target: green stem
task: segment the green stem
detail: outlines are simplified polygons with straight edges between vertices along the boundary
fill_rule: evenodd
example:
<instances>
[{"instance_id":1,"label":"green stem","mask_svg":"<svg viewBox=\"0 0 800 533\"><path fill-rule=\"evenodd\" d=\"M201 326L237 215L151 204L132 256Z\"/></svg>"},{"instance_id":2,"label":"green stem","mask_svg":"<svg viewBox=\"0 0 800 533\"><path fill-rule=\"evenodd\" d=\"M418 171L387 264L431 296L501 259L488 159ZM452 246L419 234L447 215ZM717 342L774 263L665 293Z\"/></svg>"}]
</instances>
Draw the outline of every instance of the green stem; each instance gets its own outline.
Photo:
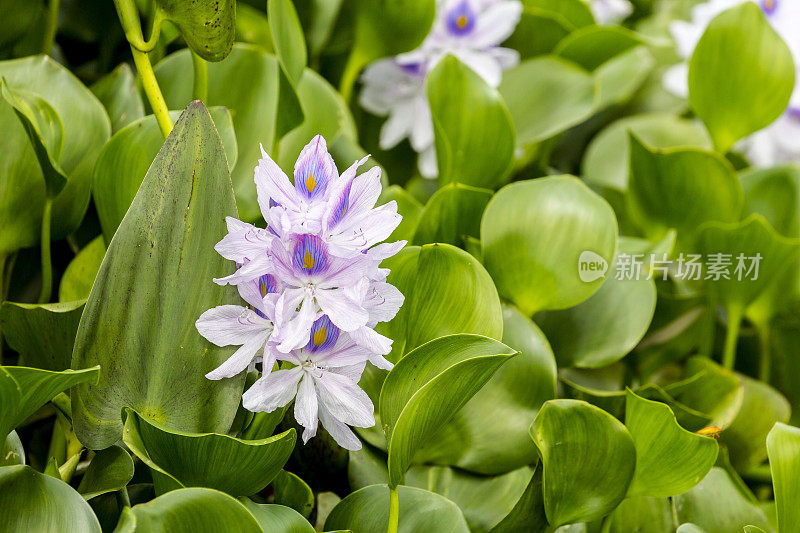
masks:
<instances>
[{"instance_id":1,"label":"green stem","mask_svg":"<svg viewBox=\"0 0 800 533\"><path fill-rule=\"evenodd\" d=\"M702 336L700 343L699 350L699 355L711 356L713 352L716 332L717 308L717 300L715 296L709 295L708 300L708 304Z\"/></svg>"},{"instance_id":2,"label":"green stem","mask_svg":"<svg viewBox=\"0 0 800 533\"><path fill-rule=\"evenodd\" d=\"M346 104L349 104L352 94L353 89L359 74L364 63L360 57L360 54L354 49L349 56L343 72L339 87L339 91L343 98Z\"/></svg>"},{"instance_id":3,"label":"green stem","mask_svg":"<svg viewBox=\"0 0 800 533\"><path fill-rule=\"evenodd\" d=\"M390 503L387 533L397 533L399 524L399 495L397 487L390 487Z\"/></svg>"},{"instance_id":4,"label":"green stem","mask_svg":"<svg viewBox=\"0 0 800 533\"><path fill-rule=\"evenodd\" d=\"M5 300L5 293L6 289L5 282L6 278L5 271L8 256L5 254L0 254L0 303ZM3 363L3 343L2 330L0 326L0 367Z\"/></svg>"},{"instance_id":5,"label":"green stem","mask_svg":"<svg viewBox=\"0 0 800 533\"><path fill-rule=\"evenodd\" d=\"M131 503L127 489L127 486L123 486L117 493L118 497L118 502L120 507L131 507Z\"/></svg>"},{"instance_id":6,"label":"green stem","mask_svg":"<svg viewBox=\"0 0 800 533\"><path fill-rule=\"evenodd\" d=\"M52 294L52 275L51 252L51 241L50 243L51 228L52 198L46 198L43 212L41 228L41 256L42 286L38 301L41 304L49 302Z\"/></svg>"},{"instance_id":7,"label":"green stem","mask_svg":"<svg viewBox=\"0 0 800 533\"><path fill-rule=\"evenodd\" d=\"M114 0L119 18L127 40L132 47L144 53L148 53L154 49L159 39L161 26L163 19L163 12L156 7L154 14L153 22L149 39L144 41L139 17L139 13L134 0Z\"/></svg>"},{"instance_id":8,"label":"green stem","mask_svg":"<svg viewBox=\"0 0 800 533\"><path fill-rule=\"evenodd\" d=\"M612 519L612 515L610 514L605 516L602 520L600 529L600 533L609 533L611 528Z\"/></svg>"},{"instance_id":9,"label":"green stem","mask_svg":"<svg viewBox=\"0 0 800 533\"><path fill-rule=\"evenodd\" d=\"M58 27L58 17L60 5L60 0L50 0L48 7L45 30L42 48L42 54L49 55L51 54L53 48Z\"/></svg>"},{"instance_id":10,"label":"green stem","mask_svg":"<svg viewBox=\"0 0 800 533\"><path fill-rule=\"evenodd\" d=\"M734 370L736 358L736 350L740 327L743 314L739 306L732 306L728 308L728 322L726 332L723 354L723 366L727 369Z\"/></svg>"},{"instance_id":11,"label":"green stem","mask_svg":"<svg viewBox=\"0 0 800 533\"><path fill-rule=\"evenodd\" d=\"M205 103L207 101L208 89L208 70L206 61L203 59L193 51L191 52L193 63L194 78L193 87L193 100L199 100Z\"/></svg>"},{"instance_id":12,"label":"green stem","mask_svg":"<svg viewBox=\"0 0 800 533\"><path fill-rule=\"evenodd\" d=\"M756 324L756 328L759 342L759 379L769 384L771 376L771 330L769 324Z\"/></svg>"}]
</instances>

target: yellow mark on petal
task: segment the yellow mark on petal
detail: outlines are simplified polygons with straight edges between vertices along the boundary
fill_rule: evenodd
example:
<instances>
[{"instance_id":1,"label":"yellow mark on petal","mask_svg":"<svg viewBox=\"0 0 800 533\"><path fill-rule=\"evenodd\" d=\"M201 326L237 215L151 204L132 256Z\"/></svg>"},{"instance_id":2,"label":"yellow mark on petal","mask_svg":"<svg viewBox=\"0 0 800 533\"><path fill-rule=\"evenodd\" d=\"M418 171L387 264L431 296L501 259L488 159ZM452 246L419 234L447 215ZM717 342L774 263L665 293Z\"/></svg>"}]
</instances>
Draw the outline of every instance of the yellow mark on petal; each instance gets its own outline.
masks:
<instances>
[{"instance_id":1,"label":"yellow mark on petal","mask_svg":"<svg viewBox=\"0 0 800 533\"><path fill-rule=\"evenodd\" d=\"M306 250L303 260L303 265L305 269L310 270L314 268L315 263L314 259L309 250Z\"/></svg>"},{"instance_id":2,"label":"yellow mark on petal","mask_svg":"<svg viewBox=\"0 0 800 533\"><path fill-rule=\"evenodd\" d=\"M467 26L468 22L468 20L467 16L462 14L457 18L456 23L456 24L458 28L463 30Z\"/></svg>"},{"instance_id":3,"label":"yellow mark on petal","mask_svg":"<svg viewBox=\"0 0 800 533\"><path fill-rule=\"evenodd\" d=\"M318 331L313 334L312 340L315 346L321 346L326 340L327 336L326 327L322 326Z\"/></svg>"},{"instance_id":4,"label":"yellow mark on petal","mask_svg":"<svg viewBox=\"0 0 800 533\"><path fill-rule=\"evenodd\" d=\"M316 182L314 178L313 173L309 173L309 175L305 182L306 186L307 189L309 193L313 191L316 186Z\"/></svg>"},{"instance_id":5,"label":"yellow mark on petal","mask_svg":"<svg viewBox=\"0 0 800 533\"><path fill-rule=\"evenodd\" d=\"M262 296L262 298L266 296L267 292L267 288L265 283L263 279L259 281L260 287L260 292Z\"/></svg>"}]
</instances>

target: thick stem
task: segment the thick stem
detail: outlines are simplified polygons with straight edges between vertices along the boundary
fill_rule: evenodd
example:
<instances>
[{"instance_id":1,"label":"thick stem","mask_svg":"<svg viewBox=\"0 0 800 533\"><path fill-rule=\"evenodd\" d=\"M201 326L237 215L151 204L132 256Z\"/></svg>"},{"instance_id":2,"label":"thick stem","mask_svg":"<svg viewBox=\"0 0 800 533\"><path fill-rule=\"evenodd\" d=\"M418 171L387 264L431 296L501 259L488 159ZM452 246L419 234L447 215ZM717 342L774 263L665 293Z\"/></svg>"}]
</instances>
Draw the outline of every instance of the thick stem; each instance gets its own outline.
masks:
<instances>
[{"instance_id":1,"label":"thick stem","mask_svg":"<svg viewBox=\"0 0 800 533\"><path fill-rule=\"evenodd\" d=\"M5 272L7 261L8 255L0 253L0 303L5 300L6 289L5 282L6 277ZM3 363L3 342L2 329L0 326L0 367Z\"/></svg>"},{"instance_id":2,"label":"thick stem","mask_svg":"<svg viewBox=\"0 0 800 533\"><path fill-rule=\"evenodd\" d=\"M168 109L155 76L147 53L141 52L132 45L131 48L136 67L141 79L144 90L162 133L165 138L169 136L173 126Z\"/></svg>"},{"instance_id":3,"label":"thick stem","mask_svg":"<svg viewBox=\"0 0 800 533\"><path fill-rule=\"evenodd\" d=\"M728 308L728 320L723 353L723 366L727 369L734 370L736 359L736 350L742 317L742 309L738 306L732 306Z\"/></svg>"},{"instance_id":4,"label":"thick stem","mask_svg":"<svg viewBox=\"0 0 800 533\"><path fill-rule=\"evenodd\" d=\"M58 27L58 17L60 5L60 0L50 0L48 7L45 30L41 53L49 56L51 53L53 48Z\"/></svg>"},{"instance_id":5,"label":"thick stem","mask_svg":"<svg viewBox=\"0 0 800 533\"><path fill-rule=\"evenodd\" d=\"M759 379L769 384L771 376L771 330L769 324L756 324L759 343Z\"/></svg>"},{"instance_id":6,"label":"thick stem","mask_svg":"<svg viewBox=\"0 0 800 533\"><path fill-rule=\"evenodd\" d=\"M387 533L397 533L399 524L399 495L397 487L390 487L390 501L388 522Z\"/></svg>"},{"instance_id":7,"label":"thick stem","mask_svg":"<svg viewBox=\"0 0 800 533\"><path fill-rule=\"evenodd\" d=\"M193 91L193 99L206 103L208 92L208 70L206 61L203 59L193 51L191 52L193 63L194 74Z\"/></svg>"},{"instance_id":8,"label":"thick stem","mask_svg":"<svg viewBox=\"0 0 800 533\"><path fill-rule=\"evenodd\" d=\"M609 514L602 519L600 530L600 533L609 533L611 528L612 519L612 515L610 514Z\"/></svg>"},{"instance_id":9,"label":"thick stem","mask_svg":"<svg viewBox=\"0 0 800 533\"><path fill-rule=\"evenodd\" d=\"M123 486L117 493L118 498L118 502L120 509L124 507L131 507L131 503L127 489L127 486Z\"/></svg>"},{"instance_id":10,"label":"thick stem","mask_svg":"<svg viewBox=\"0 0 800 533\"><path fill-rule=\"evenodd\" d=\"M51 252L51 241L50 243L51 228L52 198L46 198L42 217L41 232L41 256L42 286L38 301L41 304L49 302L52 294L52 275Z\"/></svg>"},{"instance_id":11,"label":"thick stem","mask_svg":"<svg viewBox=\"0 0 800 533\"><path fill-rule=\"evenodd\" d=\"M354 86L364 62L361 58L359 53L354 49L349 56L343 72L339 87L339 91L347 105L349 104Z\"/></svg>"}]
</instances>

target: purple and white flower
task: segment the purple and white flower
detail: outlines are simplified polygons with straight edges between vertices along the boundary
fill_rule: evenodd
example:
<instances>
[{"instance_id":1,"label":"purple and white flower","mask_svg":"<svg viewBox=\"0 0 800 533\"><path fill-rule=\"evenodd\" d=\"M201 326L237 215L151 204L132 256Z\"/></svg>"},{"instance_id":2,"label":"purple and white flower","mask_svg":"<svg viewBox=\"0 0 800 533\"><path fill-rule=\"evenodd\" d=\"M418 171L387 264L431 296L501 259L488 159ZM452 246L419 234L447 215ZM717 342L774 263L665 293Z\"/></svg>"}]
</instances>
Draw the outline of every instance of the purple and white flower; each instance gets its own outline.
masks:
<instances>
[{"instance_id":1,"label":"purple and white flower","mask_svg":"<svg viewBox=\"0 0 800 533\"><path fill-rule=\"evenodd\" d=\"M317 135L302 151L295 166L293 183L265 152L254 171L258 200L268 228L260 228L233 218L227 218L228 233L215 247L218 253L237 264L234 274L213 280L222 285L235 285L247 306L226 305L207 310L196 322L199 333L217 346L240 346L221 366L206 375L210 380L232 377L261 363L261 376L243 396L244 407L254 411L271 411L295 399L295 417L305 428L304 441L316 433L318 420L342 446L353 449L361 444L347 425L367 427L375 424L370 400L356 384L367 361L384 370L393 367L383 356L391 351L392 340L374 331L377 324L393 319L403 302L403 295L385 280L389 271L379 264L400 251L406 242L384 243L401 221L395 201L376 207L381 191L380 166L358 175L358 169L367 159L356 161L340 175L322 137Z\"/></svg>"},{"instance_id":2,"label":"purple and white flower","mask_svg":"<svg viewBox=\"0 0 800 533\"><path fill-rule=\"evenodd\" d=\"M741 141L739 145L754 166L761 167L800 160L800 80L798 80L787 110L772 124ZM666 71L662 80L665 88L676 96L688 97L688 61L711 20L724 11L749 0L710 0L693 7L690 21L680 20L670 23L670 30L676 45L677 52L684 60ZM797 30L800 25L800 2L793 0L757 0L757 4L773 27L784 40L792 52L796 67L800 67L800 34Z\"/></svg>"},{"instance_id":3,"label":"purple and white flower","mask_svg":"<svg viewBox=\"0 0 800 533\"><path fill-rule=\"evenodd\" d=\"M628 17L633 11L633 5L627 0L590 0L589 5L593 15L598 24L603 25L614 24L619 22Z\"/></svg>"},{"instance_id":4,"label":"purple and white flower","mask_svg":"<svg viewBox=\"0 0 800 533\"><path fill-rule=\"evenodd\" d=\"M391 149L407 137L413 149L420 154L418 164L421 175L427 178L436 178L437 171L432 120L425 92L425 78L441 59L448 54L454 55L478 74L492 87L500 85L503 71L519 63L519 54L514 50L498 46L512 34L521 17L522 5L518 0L437 0L436 17L430 32L421 46L415 50L390 58L378 60L366 68L361 79L363 86L359 101L366 110L378 116L389 116L381 130L379 142L382 149Z\"/></svg>"}]
</instances>

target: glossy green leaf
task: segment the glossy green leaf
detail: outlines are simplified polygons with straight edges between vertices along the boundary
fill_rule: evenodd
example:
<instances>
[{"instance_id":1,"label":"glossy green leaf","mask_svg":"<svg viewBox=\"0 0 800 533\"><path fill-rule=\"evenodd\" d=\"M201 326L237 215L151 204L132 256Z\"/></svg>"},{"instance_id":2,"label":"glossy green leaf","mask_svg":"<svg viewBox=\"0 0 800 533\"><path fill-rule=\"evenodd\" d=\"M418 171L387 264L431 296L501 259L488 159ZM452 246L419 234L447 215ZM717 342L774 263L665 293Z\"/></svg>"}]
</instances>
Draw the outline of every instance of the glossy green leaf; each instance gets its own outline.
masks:
<instances>
[{"instance_id":1,"label":"glossy green leaf","mask_svg":"<svg viewBox=\"0 0 800 533\"><path fill-rule=\"evenodd\" d=\"M4 438L13 429L59 393L79 384L97 380L100 373L98 367L81 370L66 370L62 372L58 372L18 366L0 366L0 404L2 408L0 412L0 434Z\"/></svg>"},{"instance_id":2,"label":"glossy green leaf","mask_svg":"<svg viewBox=\"0 0 800 533\"><path fill-rule=\"evenodd\" d=\"M72 391L73 420L76 434L87 447L99 450L118 441L122 435L121 409L125 405L173 430L198 432L225 432L230 427L241 395L244 376L213 383L204 376L230 356L230 349L214 347L197 333L194 323L201 313L213 306L238 300L235 290L215 285L210 279L230 271L231 267L212 247L226 233L225 216L237 215L223 147L207 109L199 101L187 107L154 161L128 211L110 243L81 320L72 359L73 368L99 363L102 368L98 386L83 386Z\"/></svg>"},{"instance_id":3,"label":"glossy green leaf","mask_svg":"<svg viewBox=\"0 0 800 533\"><path fill-rule=\"evenodd\" d=\"M552 351L545 336L531 321L512 306L503 306L503 343L521 352L500 367L488 381L447 424L443 426L415 456L415 462L453 465L480 474L503 474L536 461L537 453L528 433L528 426L544 402L556 397L556 366Z\"/></svg>"},{"instance_id":4,"label":"glossy green leaf","mask_svg":"<svg viewBox=\"0 0 800 533\"><path fill-rule=\"evenodd\" d=\"M742 385L743 394L741 407L733 421L720 435L720 442L727 447L731 464L741 472L757 466L767 459L766 441L770 431L776 423L788 423L792 407L785 397L767 383L739 374L738 377Z\"/></svg>"},{"instance_id":5,"label":"glossy green leaf","mask_svg":"<svg viewBox=\"0 0 800 533\"><path fill-rule=\"evenodd\" d=\"M299 477L293 473L281 470L272 481L275 503L291 508L301 514L304 518L308 518L311 514L314 508L315 498L311 488Z\"/></svg>"},{"instance_id":6,"label":"glossy green leaf","mask_svg":"<svg viewBox=\"0 0 800 533\"><path fill-rule=\"evenodd\" d=\"M480 218L493 193L491 190L477 188L457 183L450 183L436 191L427 203L421 213L413 239L413 244L423 244L436 242L452 244L463 248L465 236L479 237L480 231Z\"/></svg>"},{"instance_id":7,"label":"glossy green leaf","mask_svg":"<svg viewBox=\"0 0 800 533\"><path fill-rule=\"evenodd\" d=\"M430 106L435 137L439 187L455 182L473 186L492 189L499 186L513 159L515 136L511 118L497 90L491 87L477 74L453 56L446 56L426 77L426 92Z\"/></svg>"},{"instance_id":8,"label":"glossy green leaf","mask_svg":"<svg viewBox=\"0 0 800 533\"><path fill-rule=\"evenodd\" d=\"M639 45L609 59L595 69L594 76L597 87L597 108L601 109L628 101L645 82L655 66L656 61L647 46Z\"/></svg>"},{"instance_id":9,"label":"glossy green leaf","mask_svg":"<svg viewBox=\"0 0 800 533\"><path fill-rule=\"evenodd\" d=\"M77 490L87 500L106 493L119 490L127 485L134 476L134 464L129 453L122 448L116 445L96 452L81 480Z\"/></svg>"},{"instance_id":10,"label":"glossy green leaf","mask_svg":"<svg viewBox=\"0 0 800 533\"><path fill-rule=\"evenodd\" d=\"M585 151L581 167L583 175L587 182L607 186L622 191L627 191L629 181L630 139L631 133L652 148L661 149L676 147L694 147L708 149L712 147L708 134L696 120L686 119L663 113L651 113L627 116L610 124L594 137Z\"/></svg>"},{"instance_id":11,"label":"glossy green leaf","mask_svg":"<svg viewBox=\"0 0 800 533\"><path fill-rule=\"evenodd\" d=\"M725 471L715 466L699 484L685 493L673 497L673 505L678 523L689 522L696 525L706 533L725 533L740 531L747 525L755 525L767 531L772 530L762 510L742 494Z\"/></svg>"},{"instance_id":12,"label":"glossy green leaf","mask_svg":"<svg viewBox=\"0 0 800 533\"><path fill-rule=\"evenodd\" d=\"M594 24L595 20L593 15L588 5L582 0L564 0L557 2L553 2L549 0L523 0L522 3L527 8L535 8L545 10L553 15L557 16L573 29L582 27Z\"/></svg>"},{"instance_id":13,"label":"glossy green leaf","mask_svg":"<svg viewBox=\"0 0 800 533\"><path fill-rule=\"evenodd\" d=\"M629 210L632 217L651 239L660 239L671 229L677 229L678 250L692 249L692 244L700 225L708 221L733 222L738 221L743 199L743 192L731 165L720 155L695 149L668 149L663 151L651 150L634 137L630 139L630 178L627 197Z\"/></svg>"},{"instance_id":14,"label":"glossy green leaf","mask_svg":"<svg viewBox=\"0 0 800 533\"><path fill-rule=\"evenodd\" d=\"M643 42L642 37L632 31L620 26L602 26L592 25L583 27L573 32L559 43L554 52L558 56L573 62L591 72L610 59L639 45Z\"/></svg>"},{"instance_id":15,"label":"glossy green leaf","mask_svg":"<svg viewBox=\"0 0 800 533\"><path fill-rule=\"evenodd\" d=\"M0 78L4 78L11 89L35 95L48 103L63 124L63 148L58 162L67 177L67 184L53 202L52 223L52 239L57 240L73 232L81 222L89 201L92 168L98 152L110 135L110 125L103 106L91 92L68 70L45 55L0 62ZM4 253L35 245L40 239L42 214L46 191L41 169L24 128L10 105L0 98L0 127L2 125L4 154L0 166L0 218L0 252Z\"/></svg>"},{"instance_id":16,"label":"glossy green leaf","mask_svg":"<svg viewBox=\"0 0 800 533\"><path fill-rule=\"evenodd\" d=\"M665 532L674 530L674 526L670 501L666 498L635 497L626 499L612 512L610 520L610 533L624 533L654 531Z\"/></svg>"},{"instance_id":17,"label":"glossy green leaf","mask_svg":"<svg viewBox=\"0 0 800 533\"><path fill-rule=\"evenodd\" d=\"M296 440L296 434L293 428L275 436L257 440L247 441L216 433L189 433L171 430L139 415L131 409L125 409L125 423L123 431L123 440L133 453L152 469L157 492L166 492L176 483L180 486L203 486L213 488L237 496L247 496L258 492L270 483L279 473L291 454ZM172 479L164 480L161 475Z\"/></svg>"},{"instance_id":18,"label":"glossy green leaf","mask_svg":"<svg viewBox=\"0 0 800 533\"><path fill-rule=\"evenodd\" d=\"M592 76L577 65L556 57L546 56L525 61L515 68L505 72L499 90L507 106L515 127L517 144L523 146L542 141L584 121L592 115L595 109L595 84Z\"/></svg>"},{"instance_id":19,"label":"glossy green leaf","mask_svg":"<svg viewBox=\"0 0 800 533\"><path fill-rule=\"evenodd\" d=\"M157 0L156 4L163 13L166 19L172 22L178 28L187 44L194 52L207 61L218 62L226 58L231 52L234 40L234 34L236 6L235 0L196 0L190 3L180 0Z\"/></svg>"},{"instance_id":20,"label":"glossy green leaf","mask_svg":"<svg viewBox=\"0 0 800 533\"><path fill-rule=\"evenodd\" d=\"M25 451L19 436L15 431L11 431L5 438L3 445L0 448L0 467L6 466L23 465L25 464Z\"/></svg>"},{"instance_id":21,"label":"glossy green leaf","mask_svg":"<svg viewBox=\"0 0 800 533\"><path fill-rule=\"evenodd\" d=\"M406 240L410 241L414 238L419 219L423 210L422 204L412 196L403 188L398 185L392 185L383 188L377 204L382 205L394 200L397 204L398 212L403 218L400 224L386 241Z\"/></svg>"},{"instance_id":22,"label":"glossy green leaf","mask_svg":"<svg viewBox=\"0 0 800 533\"><path fill-rule=\"evenodd\" d=\"M556 45L574 29L573 25L557 13L538 7L523 5L522 15L512 36L503 44L518 51L522 59L525 59L552 52Z\"/></svg>"},{"instance_id":23,"label":"glossy green leaf","mask_svg":"<svg viewBox=\"0 0 800 533\"><path fill-rule=\"evenodd\" d=\"M28 304L9 302L3 302L0 308L0 328L8 345L20 354L24 365L47 370L59 371L69 368L75 338L85 301L80 300L63 303L47 304Z\"/></svg>"},{"instance_id":24,"label":"glossy green leaf","mask_svg":"<svg viewBox=\"0 0 800 533\"><path fill-rule=\"evenodd\" d=\"M115 134L100 152L95 166L93 180L93 191L94 199L106 243L110 243L113 236L128 210L156 156L164 144L164 138L153 114L132 123ZM212 108L210 111L216 130L221 138L227 160L228 168L233 169L237 159L237 143L233 126L231 113L225 108ZM180 112L170 112L172 119L176 120L180 116Z\"/></svg>"},{"instance_id":25,"label":"glossy green leaf","mask_svg":"<svg viewBox=\"0 0 800 533\"><path fill-rule=\"evenodd\" d=\"M470 531L462 514L456 504L437 494L413 487L399 486L399 524L398 533L414 533L422 531L428 531L440 533L466 533ZM361 533L382 533L387 531L389 504L389 488L385 485L372 485L353 492L336 505L325 522L325 530L349 530Z\"/></svg>"},{"instance_id":26,"label":"glossy green leaf","mask_svg":"<svg viewBox=\"0 0 800 533\"><path fill-rule=\"evenodd\" d=\"M256 519L264 532L287 533L312 533L315 531L312 525L301 515L295 510L282 505L270 504L258 504L246 498L240 498L240 502L245 506Z\"/></svg>"},{"instance_id":27,"label":"glossy green leaf","mask_svg":"<svg viewBox=\"0 0 800 533\"><path fill-rule=\"evenodd\" d=\"M576 306L566 309L540 313L534 318L547 337L560 366L599 367L610 364L622 358L634 348L646 333L656 307L656 284L644 276L638 279L622 280L612 275L603 284L597 292Z\"/></svg>"},{"instance_id":28,"label":"glossy green leaf","mask_svg":"<svg viewBox=\"0 0 800 533\"><path fill-rule=\"evenodd\" d=\"M280 65L278 107L276 117L276 136L281 137L303 121L303 112L296 90L306 66L307 54L305 41L302 28L293 4L290 0L271 0L267 3L268 21L274 47Z\"/></svg>"},{"instance_id":29,"label":"glossy green leaf","mask_svg":"<svg viewBox=\"0 0 800 533\"><path fill-rule=\"evenodd\" d=\"M718 444L713 438L697 435L680 427L670 407L665 404L639 397L628 388L626 403L625 425L632 437L636 451L636 470L628 492L628 496L666 497L685 492L702 480L714 464L718 451Z\"/></svg>"},{"instance_id":30,"label":"glossy green leaf","mask_svg":"<svg viewBox=\"0 0 800 533\"><path fill-rule=\"evenodd\" d=\"M616 248L617 226L613 210L604 200L575 178L570 176L555 176L518 182L507 186L497 193L487 206L481 225L481 238L485 264L501 295L516 304L524 314L530 315L537 311L571 307L585 300L599 289L604 280L598 271L592 271L585 282L579 276L580 262L588 261L598 265L605 263L606 273Z\"/></svg>"},{"instance_id":31,"label":"glossy green leaf","mask_svg":"<svg viewBox=\"0 0 800 533\"><path fill-rule=\"evenodd\" d=\"M33 92L10 89L4 79L0 79L0 94L3 98L13 109L23 126L32 146L44 178L46 193L46 198L53 198L59 194L67 184L67 177L59 164L64 144L64 126L56 111L45 99Z\"/></svg>"},{"instance_id":32,"label":"glossy green leaf","mask_svg":"<svg viewBox=\"0 0 800 533\"><path fill-rule=\"evenodd\" d=\"M274 52L274 46L268 20L265 11L243 2L238 2L236 6L236 18L235 22L236 26L236 41L259 45L267 51Z\"/></svg>"},{"instance_id":33,"label":"glossy green leaf","mask_svg":"<svg viewBox=\"0 0 800 533\"><path fill-rule=\"evenodd\" d=\"M145 116L143 101L136 84L135 76L128 63L122 63L111 72L93 84L90 89L103 104L111 121L112 134L129 124Z\"/></svg>"},{"instance_id":34,"label":"glossy green leaf","mask_svg":"<svg viewBox=\"0 0 800 533\"><path fill-rule=\"evenodd\" d=\"M727 152L736 141L770 124L783 112L789 102L794 85L794 63L790 50L769 22L759 7L750 2L744 2L720 14L711 21L696 46L689 64L689 101L695 113L707 126L716 147L721 152Z\"/></svg>"},{"instance_id":35,"label":"glossy green leaf","mask_svg":"<svg viewBox=\"0 0 800 533\"><path fill-rule=\"evenodd\" d=\"M741 312L775 281L785 269L792 265L800 253L800 240L782 237L768 224L762 216L755 214L738 223L732 224L710 223L701 228L697 240L698 249L707 256L717 253L730 254L729 277L716 279L712 276L705 281L711 293L716 295L720 302L733 312ZM705 278L709 278L708 260L706 259ZM757 260L759 271L751 270Z\"/></svg>"},{"instance_id":36,"label":"glossy green leaf","mask_svg":"<svg viewBox=\"0 0 800 533\"><path fill-rule=\"evenodd\" d=\"M92 510L83 498L71 487L60 480L37 472L28 466L19 465L0 467L0 522L7 531L79 531L89 533L101 533L100 525Z\"/></svg>"},{"instance_id":37,"label":"glossy green leaf","mask_svg":"<svg viewBox=\"0 0 800 533\"><path fill-rule=\"evenodd\" d=\"M241 503L227 494L208 488L186 488L172 491L148 502L124 508L115 532L120 533L140 532L145 533L168 532L175 533L195 533L199 531L212 531L222 533L262 533L262 529L253 514Z\"/></svg>"},{"instance_id":38,"label":"glossy green leaf","mask_svg":"<svg viewBox=\"0 0 800 533\"><path fill-rule=\"evenodd\" d=\"M516 353L513 349L495 340L477 335L460 334L441 337L425 344L406 354L389 373L382 387L379 408L382 426L387 438L388 445L390 485L395 486L401 483L414 455L434 433L438 428L450 420L487 381L500 366Z\"/></svg>"},{"instance_id":39,"label":"glossy green leaf","mask_svg":"<svg viewBox=\"0 0 800 533\"><path fill-rule=\"evenodd\" d=\"M800 497L800 429L779 422L772 428L767 437L766 443L769 454L769 460L773 483L777 513L778 532L783 533L789 533L800 520L800 509L796 504Z\"/></svg>"},{"instance_id":40,"label":"glossy green leaf","mask_svg":"<svg viewBox=\"0 0 800 533\"><path fill-rule=\"evenodd\" d=\"M102 236L98 236L81 249L68 265L62 276L59 288L59 302L70 302L87 299L104 257L106 249L104 241Z\"/></svg>"},{"instance_id":41,"label":"glossy green leaf","mask_svg":"<svg viewBox=\"0 0 800 533\"><path fill-rule=\"evenodd\" d=\"M524 492L511 511L492 529L490 533L514 533L518 531L541 531L546 530L548 526L544 506L542 483L542 466L538 464Z\"/></svg>"},{"instance_id":42,"label":"glossy green leaf","mask_svg":"<svg viewBox=\"0 0 800 533\"><path fill-rule=\"evenodd\" d=\"M543 465L543 483L544 505L548 522L555 527L572 523L595 520L611 512L624 498L634 475L636 452L632 438L622 423L601 409L581 401L560 399L546 402L539 412L530 429L531 436L539 449Z\"/></svg>"},{"instance_id":43,"label":"glossy green leaf","mask_svg":"<svg viewBox=\"0 0 800 533\"><path fill-rule=\"evenodd\" d=\"M699 356L693 356L686 362L683 379L664 386L664 390L682 404L701 413L705 413L709 418L709 425L713 425L724 429L730 425L741 408L743 399L743 388L740 380L735 373L724 368L715 362L705 357Z\"/></svg>"}]
</instances>

